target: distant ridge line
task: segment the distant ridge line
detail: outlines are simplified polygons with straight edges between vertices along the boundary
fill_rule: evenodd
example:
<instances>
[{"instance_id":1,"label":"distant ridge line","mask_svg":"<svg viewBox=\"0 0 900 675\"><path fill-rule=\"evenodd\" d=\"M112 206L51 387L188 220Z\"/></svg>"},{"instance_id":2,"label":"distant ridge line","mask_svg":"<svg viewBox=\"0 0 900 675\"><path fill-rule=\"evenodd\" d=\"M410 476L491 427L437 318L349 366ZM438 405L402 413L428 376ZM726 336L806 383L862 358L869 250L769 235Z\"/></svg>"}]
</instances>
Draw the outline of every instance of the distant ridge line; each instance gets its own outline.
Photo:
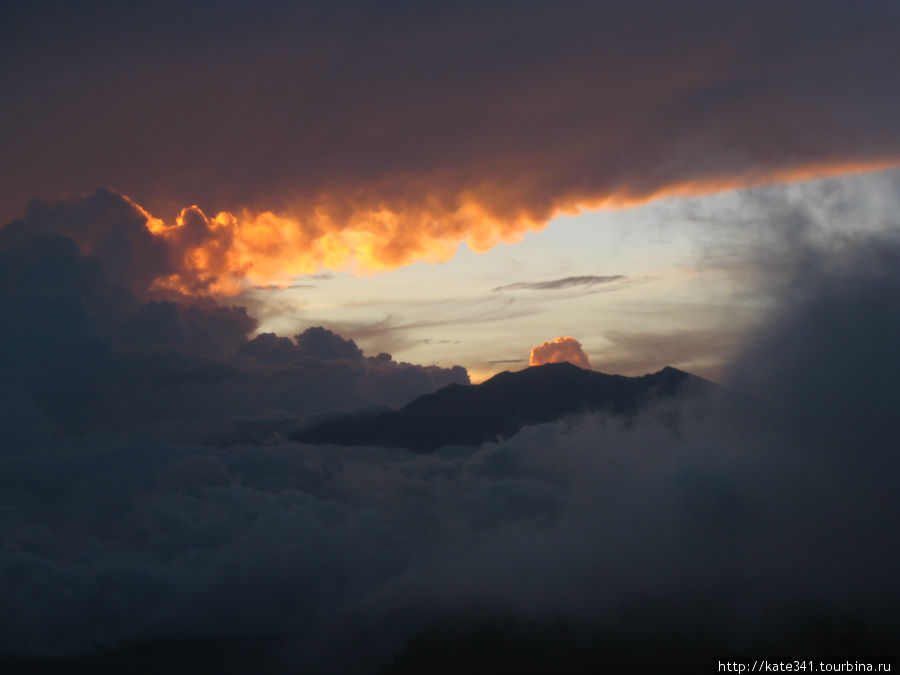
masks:
<instances>
[{"instance_id":1,"label":"distant ridge line","mask_svg":"<svg viewBox=\"0 0 900 675\"><path fill-rule=\"evenodd\" d=\"M713 383L670 366L637 378L585 370L568 363L555 363L530 367L516 372L504 371L477 385L451 384L433 393L421 396L399 410L382 411L366 416L350 414L318 423L293 435L292 440L310 444L331 444L345 446L376 446L404 448L418 452L430 452L447 445L479 446L483 443L509 438L525 426L552 422L570 415L592 412L604 412L620 416L633 416L653 401L677 396L684 393L705 393L717 387Z\"/></svg>"}]
</instances>

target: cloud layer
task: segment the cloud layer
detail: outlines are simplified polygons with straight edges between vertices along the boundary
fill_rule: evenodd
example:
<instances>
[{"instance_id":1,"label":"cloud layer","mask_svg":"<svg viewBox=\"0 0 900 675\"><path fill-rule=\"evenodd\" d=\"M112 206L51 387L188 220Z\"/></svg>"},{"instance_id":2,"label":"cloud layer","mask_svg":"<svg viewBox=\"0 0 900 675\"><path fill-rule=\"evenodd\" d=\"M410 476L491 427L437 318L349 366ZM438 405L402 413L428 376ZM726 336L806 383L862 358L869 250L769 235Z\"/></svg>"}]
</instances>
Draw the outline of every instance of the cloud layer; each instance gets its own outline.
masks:
<instances>
[{"instance_id":1,"label":"cloud layer","mask_svg":"<svg viewBox=\"0 0 900 675\"><path fill-rule=\"evenodd\" d=\"M5 537L0 552L0 654L46 655L173 639L228 638L233 650L250 636L278 637L267 652L278 670L374 673L424 627L449 617L499 614L546 627L563 620L592 640L615 634L619 650L644 664L673 656L654 652L654 644L677 644L696 670L713 659L763 648L798 650L813 659L829 653L862 660L893 644L900 622L896 581L896 476L900 468L892 412L898 408L896 343L900 338L900 243L895 234L818 245L804 236L789 256L808 263L791 282L791 293L736 362L720 399L711 409L659 408L628 428L598 417L527 429L509 441L476 449L448 448L427 456L377 449L315 448L292 444L214 446L179 443L43 442L37 451L0 456L0 520ZM295 358L296 349L349 361L363 359L350 342L316 329L295 342L264 335L244 347L245 356L271 365Z\"/></svg>"},{"instance_id":2,"label":"cloud layer","mask_svg":"<svg viewBox=\"0 0 900 675\"><path fill-rule=\"evenodd\" d=\"M900 17L894 3L877 1L854 7L835 1L761 2L739 7L695 0L679 3L564 2L552 8L511 2L386 10L365 1L293 9L278 3L252 11L197 2L190 11L175 3L123 7L107 2L21 5L4 25L2 45L11 75L0 84L5 176L0 196L6 219L18 214L29 197L113 186L163 218L153 232L179 253L171 284L184 292L200 285L226 294L240 282L268 283L325 267L390 268L417 260L447 260L463 240L478 252L542 226L555 212L634 203L668 193L694 194L738 186L885 166L900 159L900 100L893 85Z\"/></svg>"}]
</instances>

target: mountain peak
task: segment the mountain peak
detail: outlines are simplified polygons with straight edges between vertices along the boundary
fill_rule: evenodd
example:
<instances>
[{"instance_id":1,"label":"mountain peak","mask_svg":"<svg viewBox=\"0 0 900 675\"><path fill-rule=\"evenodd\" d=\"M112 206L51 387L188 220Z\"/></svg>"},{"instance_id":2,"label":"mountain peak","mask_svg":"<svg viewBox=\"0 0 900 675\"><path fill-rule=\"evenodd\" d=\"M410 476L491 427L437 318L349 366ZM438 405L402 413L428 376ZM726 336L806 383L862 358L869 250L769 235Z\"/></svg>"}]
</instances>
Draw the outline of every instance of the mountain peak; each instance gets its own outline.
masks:
<instances>
[{"instance_id":1,"label":"mountain peak","mask_svg":"<svg viewBox=\"0 0 900 675\"><path fill-rule=\"evenodd\" d=\"M401 409L363 418L348 416L329 420L300 432L292 438L305 443L347 445L372 445L404 448L425 453L449 444L476 445L512 436L524 426L551 422L569 415L600 411L623 416L633 415L652 401L675 396L689 385L693 389L710 389L713 384L672 367L639 377L612 375L583 369L568 362L532 366L515 372L504 371L477 385L451 385L416 399Z\"/></svg>"}]
</instances>

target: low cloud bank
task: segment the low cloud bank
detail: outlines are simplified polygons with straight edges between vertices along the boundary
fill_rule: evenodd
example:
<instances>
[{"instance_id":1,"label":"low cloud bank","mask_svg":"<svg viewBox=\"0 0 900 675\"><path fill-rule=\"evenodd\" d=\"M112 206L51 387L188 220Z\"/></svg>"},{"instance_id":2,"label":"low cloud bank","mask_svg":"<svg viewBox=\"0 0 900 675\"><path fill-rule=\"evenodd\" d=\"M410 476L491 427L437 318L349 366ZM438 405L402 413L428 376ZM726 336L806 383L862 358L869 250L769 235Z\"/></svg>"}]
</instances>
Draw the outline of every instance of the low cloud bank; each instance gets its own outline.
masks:
<instances>
[{"instance_id":1,"label":"low cloud bank","mask_svg":"<svg viewBox=\"0 0 900 675\"><path fill-rule=\"evenodd\" d=\"M32 399L9 398L30 427L9 424L3 435L31 439L34 450L0 456L0 654L49 655L170 639L279 637L278 668L322 672L374 672L431 623L474 609L528 620L573 622L594 635L624 634L642 659L663 639L678 637L706 659L696 669L736 652L771 645L799 649L791 658L812 658L857 646L889 648L899 626L896 576L898 504L895 485L900 466L892 414L899 408L897 345L900 341L900 240L894 233L818 244L795 240L789 257L796 271L778 309L747 344L712 408L659 408L625 430L616 420L597 418L529 428L507 442L471 449L447 447L427 457L394 450L239 444L224 448L195 444L37 440L48 411ZM346 369L363 359L348 341L315 330L295 341L264 335L240 347L241 357L272 369L303 354ZM236 376L219 361L182 357L211 391ZM109 352L84 338L78 353L94 348L92 364L103 364ZM32 297L69 306L43 288ZM79 261L63 243L60 260Z\"/></svg>"}]
</instances>

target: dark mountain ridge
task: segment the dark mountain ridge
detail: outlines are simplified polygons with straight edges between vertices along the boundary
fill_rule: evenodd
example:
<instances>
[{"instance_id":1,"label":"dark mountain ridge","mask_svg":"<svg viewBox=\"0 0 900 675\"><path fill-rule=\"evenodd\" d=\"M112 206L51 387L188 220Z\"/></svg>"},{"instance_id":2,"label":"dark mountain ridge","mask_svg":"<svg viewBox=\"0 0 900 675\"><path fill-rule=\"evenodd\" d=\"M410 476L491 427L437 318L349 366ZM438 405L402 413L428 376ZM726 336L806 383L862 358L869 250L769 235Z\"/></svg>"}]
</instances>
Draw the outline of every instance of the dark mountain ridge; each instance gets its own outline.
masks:
<instances>
[{"instance_id":1,"label":"dark mountain ridge","mask_svg":"<svg viewBox=\"0 0 900 675\"><path fill-rule=\"evenodd\" d=\"M713 383L671 367L639 377L629 377L585 370L568 363L557 363L532 367L516 372L505 371L478 385L451 384L431 394L421 396L399 410L381 412L368 416L350 415L316 424L294 435L293 439L304 443L398 447L420 452L429 452L446 445L475 445L510 437L525 426L550 422L575 414L590 412L605 412L620 416L631 416L652 401L685 393L702 393L716 387Z\"/></svg>"}]
</instances>

